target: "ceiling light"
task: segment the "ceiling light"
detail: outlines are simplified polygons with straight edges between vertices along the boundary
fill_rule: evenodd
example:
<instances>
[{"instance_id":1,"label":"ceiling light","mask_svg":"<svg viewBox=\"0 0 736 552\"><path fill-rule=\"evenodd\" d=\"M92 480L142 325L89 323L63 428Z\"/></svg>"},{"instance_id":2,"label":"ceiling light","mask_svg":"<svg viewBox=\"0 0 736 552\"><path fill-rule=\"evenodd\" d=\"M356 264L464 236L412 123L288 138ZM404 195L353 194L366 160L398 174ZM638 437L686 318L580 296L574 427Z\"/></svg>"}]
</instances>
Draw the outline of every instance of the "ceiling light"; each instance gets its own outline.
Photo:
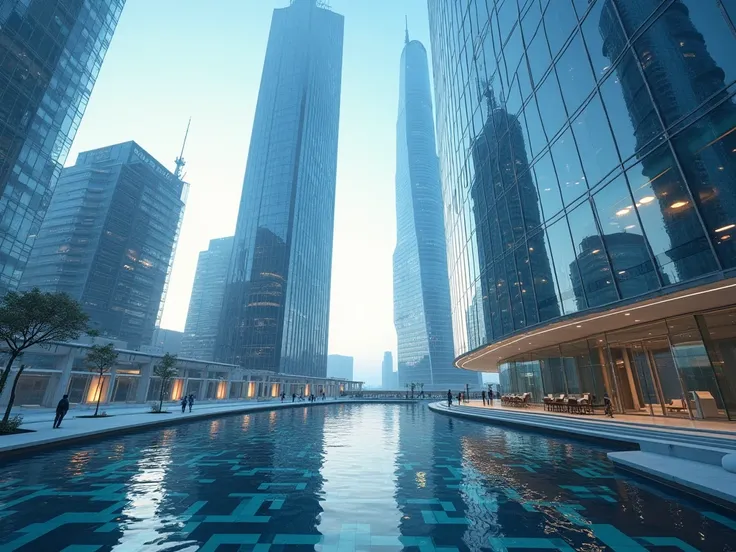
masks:
<instances>
[{"instance_id":1,"label":"ceiling light","mask_svg":"<svg viewBox=\"0 0 736 552\"><path fill-rule=\"evenodd\" d=\"M653 201L654 201L655 197L653 196L645 196L639 200L639 203L643 204L647 204Z\"/></svg>"},{"instance_id":2,"label":"ceiling light","mask_svg":"<svg viewBox=\"0 0 736 552\"><path fill-rule=\"evenodd\" d=\"M687 205L689 203L686 201L676 201L678 202L674 202L671 206L672 209L678 209L683 207Z\"/></svg>"},{"instance_id":3,"label":"ceiling light","mask_svg":"<svg viewBox=\"0 0 736 552\"><path fill-rule=\"evenodd\" d=\"M575 326L578 328L579 328L583 327L580 325Z\"/></svg>"},{"instance_id":4,"label":"ceiling light","mask_svg":"<svg viewBox=\"0 0 736 552\"><path fill-rule=\"evenodd\" d=\"M637 226L635 225L629 225L624 228L625 230L629 230L634 228Z\"/></svg>"},{"instance_id":5,"label":"ceiling light","mask_svg":"<svg viewBox=\"0 0 736 552\"><path fill-rule=\"evenodd\" d=\"M592 251L592 254L596 254L600 253L600 249L596 249Z\"/></svg>"},{"instance_id":6,"label":"ceiling light","mask_svg":"<svg viewBox=\"0 0 736 552\"><path fill-rule=\"evenodd\" d=\"M725 226L724 226L715 230L716 233L718 233L726 231L732 229L736 227L736 224L730 224Z\"/></svg>"},{"instance_id":7,"label":"ceiling light","mask_svg":"<svg viewBox=\"0 0 736 552\"><path fill-rule=\"evenodd\" d=\"M635 319L635 322L640 322L640 320L639 319Z\"/></svg>"},{"instance_id":8,"label":"ceiling light","mask_svg":"<svg viewBox=\"0 0 736 552\"><path fill-rule=\"evenodd\" d=\"M627 215L630 211L630 208L625 208L616 212L616 216L620 216L619 217Z\"/></svg>"},{"instance_id":9,"label":"ceiling light","mask_svg":"<svg viewBox=\"0 0 736 552\"><path fill-rule=\"evenodd\" d=\"M625 313L625 316L629 316L632 314L630 313Z\"/></svg>"}]
</instances>

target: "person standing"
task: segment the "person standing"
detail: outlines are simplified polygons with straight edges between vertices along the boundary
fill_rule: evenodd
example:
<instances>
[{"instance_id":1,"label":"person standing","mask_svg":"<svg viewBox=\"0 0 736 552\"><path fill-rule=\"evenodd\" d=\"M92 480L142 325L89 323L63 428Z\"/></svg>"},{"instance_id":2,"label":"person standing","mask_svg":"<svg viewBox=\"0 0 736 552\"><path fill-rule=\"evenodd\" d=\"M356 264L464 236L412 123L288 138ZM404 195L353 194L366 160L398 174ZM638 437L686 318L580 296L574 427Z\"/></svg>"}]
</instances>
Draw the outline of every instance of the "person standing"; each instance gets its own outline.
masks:
<instances>
[{"instance_id":1,"label":"person standing","mask_svg":"<svg viewBox=\"0 0 736 552\"><path fill-rule=\"evenodd\" d=\"M486 392L484 391L483 390L481 394L482 398L482 402L483 406L486 406Z\"/></svg>"},{"instance_id":2,"label":"person standing","mask_svg":"<svg viewBox=\"0 0 736 552\"><path fill-rule=\"evenodd\" d=\"M297 397L296 393L293 393L292 396L292 403L294 403L295 402Z\"/></svg>"},{"instance_id":3,"label":"person standing","mask_svg":"<svg viewBox=\"0 0 736 552\"><path fill-rule=\"evenodd\" d=\"M452 394L451 390L448 390L447 395L448 408L452 406Z\"/></svg>"},{"instance_id":4,"label":"person standing","mask_svg":"<svg viewBox=\"0 0 736 552\"><path fill-rule=\"evenodd\" d=\"M186 412L186 408L188 401L188 397L185 395L184 395L181 400L181 405L182 413L184 413Z\"/></svg>"},{"instance_id":5,"label":"person standing","mask_svg":"<svg viewBox=\"0 0 736 552\"><path fill-rule=\"evenodd\" d=\"M195 398L193 393L191 394L190 394L188 398L188 402L189 412L191 413Z\"/></svg>"},{"instance_id":6,"label":"person standing","mask_svg":"<svg viewBox=\"0 0 736 552\"><path fill-rule=\"evenodd\" d=\"M53 428L60 428L61 423L64 417L68 411L70 404L66 393L58 403L56 409L56 413Z\"/></svg>"}]
</instances>

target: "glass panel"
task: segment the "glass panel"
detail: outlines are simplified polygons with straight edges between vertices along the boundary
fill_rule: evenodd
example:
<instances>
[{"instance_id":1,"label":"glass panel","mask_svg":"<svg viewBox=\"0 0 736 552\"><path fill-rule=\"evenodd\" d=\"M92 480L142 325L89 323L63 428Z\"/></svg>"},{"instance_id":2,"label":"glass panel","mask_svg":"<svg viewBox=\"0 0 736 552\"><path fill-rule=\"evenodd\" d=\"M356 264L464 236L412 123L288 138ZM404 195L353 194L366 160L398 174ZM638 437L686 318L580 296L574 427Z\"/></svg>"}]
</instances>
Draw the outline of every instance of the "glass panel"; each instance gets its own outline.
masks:
<instances>
[{"instance_id":1,"label":"glass panel","mask_svg":"<svg viewBox=\"0 0 736 552\"><path fill-rule=\"evenodd\" d=\"M516 248L515 257L521 296L524 307L525 321L525 325L532 325L538 322L537 308L534 299L534 293L530 261L527 254L527 249L526 245Z\"/></svg>"},{"instance_id":2,"label":"glass panel","mask_svg":"<svg viewBox=\"0 0 736 552\"><path fill-rule=\"evenodd\" d=\"M536 179L539 197L542 207L544 219L548 220L561 211L563 206L558 184L558 180L550 154L546 153L535 164L533 169Z\"/></svg>"},{"instance_id":3,"label":"glass panel","mask_svg":"<svg viewBox=\"0 0 736 552\"><path fill-rule=\"evenodd\" d=\"M556 74L553 72L547 76L539 89L537 90L536 97L539 107L541 117L547 137L550 139L555 135L566 121L567 116L558 85Z\"/></svg>"},{"instance_id":4,"label":"glass panel","mask_svg":"<svg viewBox=\"0 0 736 552\"><path fill-rule=\"evenodd\" d=\"M642 157L662 140L663 129L635 59L629 49L622 60L601 86L600 93L610 121L622 160L626 160L636 152L644 148L638 155ZM615 60L616 55L611 54L611 61ZM655 142L649 145L655 138Z\"/></svg>"},{"instance_id":5,"label":"glass panel","mask_svg":"<svg viewBox=\"0 0 736 552\"><path fill-rule=\"evenodd\" d=\"M583 42L581 34L577 33L560 58L556 63L556 69L568 113L572 114L577 110L591 91L595 84L590 63Z\"/></svg>"},{"instance_id":6,"label":"glass panel","mask_svg":"<svg viewBox=\"0 0 736 552\"><path fill-rule=\"evenodd\" d=\"M554 144L551 149L552 155L557 171L563 201L566 206L569 205L587 191L585 176L583 172L575 142L571 132L568 128Z\"/></svg>"},{"instance_id":7,"label":"glass panel","mask_svg":"<svg viewBox=\"0 0 736 552\"><path fill-rule=\"evenodd\" d=\"M527 55L531 72L533 83L535 87L541 82L543 76L551 64L551 59L543 28L540 25L539 29L534 36L525 36L528 46L527 51Z\"/></svg>"},{"instance_id":8,"label":"glass panel","mask_svg":"<svg viewBox=\"0 0 736 552\"><path fill-rule=\"evenodd\" d=\"M714 369L711 363L695 318L690 315L667 320L672 346L672 351L692 413L695 418L726 418L726 411L716 379ZM699 397L699 401L694 400L696 392Z\"/></svg>"},{"instance_id":9,"label":"glass panel","mask_svg":"<svg viewBox=\"0 0 736 552\"><path fill-rule=\"evenodd\" d=\"M527 325L524 316L524 310L521 297L521 291L513 253L505 256L505 263L507 279L506 284L508 288L511 301L511 312L513 320L513 329L522 329Z\"/></svg>"},{"instance_id":10,"label":"glass panel","mask_svg":"<svg viewBox=\"0 0 736 552\"><path fill-rule=\"evenodd\" d=\"M543 382L543 387L544 395L551 394L555 396L568 393L563 372L563 367L559 349L556 347L549 348L536 351L531 354L531 358L539 362L541 370L541 375Z\"/></svg>"},{"instance_id":11,"label":"glass panel","mask_svg":"<svg viewBox=\"0 0 736 552\"><path fill-rule=\"evenodd\" d=\"M585 294L585 299L580 297L576 298L578 307L582 308L587 297L587 305L593 307L609 303L618 300L618 295L616 291L607 258L602 252L603 246L593 214L590 203L586 201L568 215L573 242L577 255L576 259ZM571 271L575 282L577 272ZM576 286L577 290L582 286Z\"/></svg>"},{"instance_id":12,"label":"glass panel","mask_svg":"<svg viewBox=\"0 0 736 552\"><path fill-rule=\"evenodd\" d=\"M584 167L586 180L591 189L620 163L606 115L603 110L600 97L596 94L572 123L572 128Z\"/></svg>"},{"instance_id":13,"label":"glass panel","mask_svg":"<svg viewBox=\"0 0 736 552\"><path fill-rule=\"evenodd\" d=\"M605 36L621 36L623 30L615 13L612 2L597 0L582 24L582 32L587 49L592 61L595 77L600 81L607 75L612 65L611 60L606 54L606 44L600 28L606 29ZM605 19L603 12L604 8L606 10Z\"/></svg>"},{"instance_id":14,"label":"glass panel","mask_svg":"<svg viewBox=\"0 0 736 552\"><path fill-rule=\"evenodd\" d=\"M556 0L550 4L544 15L544 23L550 47L553 57L557 54L574 29L577 23L577 18L571 2L571 0Z\"/></svg>"},{"instance_id":15,"label":"glass panel","mask_svg":"<svg viewBox=\"0 0 736 552\"><path fill-rule=\"evenodd\" d=\"M689 417L687 406L687 402L683 393L675 363L670 348L668 340L662 337L654 339L643 340L643 346L647 352L660 399L659 411L655 408L655 413L670 416Z\"/></svg>"},{"instance_id":16,"label":"glass panel","mask_svg":"<svg viewBox=\"0 0 736 552\"><path fill-rule=\"evenodd\" d=\"M663 146L648 156L640 163L630 169L627 173L636 207L647 239L660 269L665 285L686 281L718 269L709 245L678 169L675 165L668 147Z\"/></svg>"},{"instance_id":17,"label":"glass panel","mask_svg":"<svg viewBox=\"0 0 736 552\"><path fill-rule=\"evenodd\" d=\"M529 257L540 322L561 316L560 303L557 291L555 277L552 270L552 263L544 232L540 232L528 238Z\"/></svg>"},{"instance_id":18,"label":"glass panel","mask_svg":"<svg viewBox=\"0 0 736 552\"><path fill-rule=\"evenodd\" d=\"M584 301L583 291L579 286L580 279L578 275L573 279L572 274L578 270L575 260L575 252L572 244L566 219L563 218L548 228L548 243L554 244L553 256L554 260L554 266L560 293L560 300L563 310L563 314L570 314L587 307ZM583 303L578 303L581 298Z\"/></svg>"},{"instance_id":19,"label":"glass panel","mask_svg":"<svg viewBox=\"0 0 736 552\"><path fill-rule=\"evenodd\" d=\"M707 349L714 368L722 397L731 419L736 419L736 308L703 315L703 330L708 333L704 336L707 345Z\"/></svg>"},{"instance_id":20,"label":"glass panel","mask_svg":"<svg viewBox=\"0 0 736 552\"><path fill-rule=\"evenodd\" d=\"M547 139L542 126L541 118L536 100L532 99L524 108L524 119L526 123L529 141L528 145L530 153L530 158L537 156L547 145Z\"/></svg>"},{"instance_id":21,"label":"glass panel","mask_svg":"<svg viewBox=\"0 0 736 552\"><path fill-rule=\"evenodd\" d=\"M683 171L694 197L698 199L701 215L709 232L710 237L723 266L730 268L736 266L736 174L736 104L730 99L681 133L676 138L673 143Z\"/></svg>"},{"instance_id":22,"label":"glass panel","mask_svg":"<svg viewBox=\"0 0 736 552\"><path fill-rule=\"evenodd\" d=\"M605 250L592 250L593 254L602 256L607 252L622 299L633 297L659 288L659 283L647 245L638 221L629 190L623 175L619 175L616 179L594 195L594 201L604 236Z\"/></svg>"}]
</instances>

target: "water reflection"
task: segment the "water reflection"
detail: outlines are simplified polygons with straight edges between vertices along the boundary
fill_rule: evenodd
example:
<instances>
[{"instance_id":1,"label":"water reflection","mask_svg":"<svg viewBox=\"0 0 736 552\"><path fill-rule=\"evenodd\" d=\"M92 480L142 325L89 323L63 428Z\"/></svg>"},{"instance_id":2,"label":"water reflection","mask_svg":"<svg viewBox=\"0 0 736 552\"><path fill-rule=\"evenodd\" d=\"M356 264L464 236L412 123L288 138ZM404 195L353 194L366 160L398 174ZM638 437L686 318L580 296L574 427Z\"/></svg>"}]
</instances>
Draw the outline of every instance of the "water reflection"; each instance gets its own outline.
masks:
<instances>
[{"instance_id":1,"label":"water reflection","mask_svg":"<svg viewBox=\"0 0 736 552\"><path fill-rule=\"evenodd\" d=\"M523 538L538 549L566 546L575 550L602 550L626 539L666 538L675 549L726 550L736 539L732 518L711 511L709 506L671 497L663 487L655 488L614 472L604 453L594 446L503 429L438 415L419 405L354 405L278 411L274 424L270 412L221 419L211 437L211 420L94 443L74 451L61 450L0 466L0 550L60 550L83 543L102 551L161 549L191 550L242 549L259 544L276 549L290 545L327 550L450 548L463 552L510 548L512 540ZM113 451L127 451L112 461Z\"/></svg>"}]
</instances>

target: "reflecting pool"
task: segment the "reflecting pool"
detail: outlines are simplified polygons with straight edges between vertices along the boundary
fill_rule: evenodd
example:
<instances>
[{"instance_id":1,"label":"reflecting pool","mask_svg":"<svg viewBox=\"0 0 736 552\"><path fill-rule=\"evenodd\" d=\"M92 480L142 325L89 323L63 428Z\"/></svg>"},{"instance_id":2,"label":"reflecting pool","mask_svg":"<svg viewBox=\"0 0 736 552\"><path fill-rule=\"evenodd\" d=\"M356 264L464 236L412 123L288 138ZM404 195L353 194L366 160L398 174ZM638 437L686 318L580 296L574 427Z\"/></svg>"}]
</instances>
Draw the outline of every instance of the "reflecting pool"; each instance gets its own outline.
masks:
<instances>
[{"instance_id":1,"label":"reflecting pool","mask_svg":"<svg viewBox=\"0 0 736 552\"><path fill-rule=\"evenodd\" d=\"M332 552L409 550L423 552L466 550L655 551L736 551L736 516L613 471L604 450L588 444L510 430L433 414L423 405L379 405L373 404L306 407L210 420L89 443L0 464L0 550L87 552L153 550L222 552L316 550Z\"/></svg>"}]
</instances>

